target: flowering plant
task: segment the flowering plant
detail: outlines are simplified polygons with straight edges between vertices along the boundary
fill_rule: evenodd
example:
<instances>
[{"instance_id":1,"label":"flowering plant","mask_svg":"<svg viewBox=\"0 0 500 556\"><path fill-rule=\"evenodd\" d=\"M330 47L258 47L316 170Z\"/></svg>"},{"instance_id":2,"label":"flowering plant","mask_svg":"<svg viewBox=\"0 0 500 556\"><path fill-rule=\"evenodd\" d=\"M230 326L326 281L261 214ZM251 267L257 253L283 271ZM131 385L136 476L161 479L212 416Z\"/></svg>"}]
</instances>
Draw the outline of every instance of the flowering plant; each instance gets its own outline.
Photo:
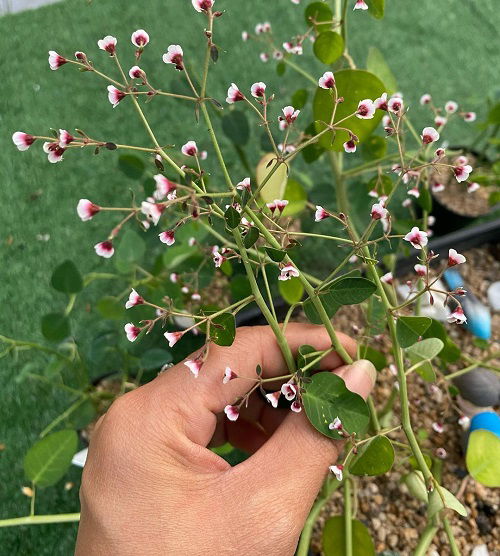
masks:
<instances>
[{"instance_id":1,"label":"flowering plant","mask_svg":"<svg viewBox=\"0 0 500 556\"><path fill-rule=\"evenodd\" d=\"M131 316L122 324L128 345L116 338L114 328L104 330L94 344L93 361L112 370L124 365L136 382L121 378L121 392L140 383L143 373L167 368L173 360L183 361L187 372L198 378L212 344L230 347L236 335L236 314L255 304L274 333L288 368L279 389L269 392L259 366L247 395L224 409L227 418L235 422L255 391L261 393L274 408L284 405L305 415L320 434L346 443L344 462L330 467L331 473L304 529L298 553L307 554L314 519L334 489L344 486L345 554L352 554L351 485L353 475L377 475L390 470L399 451L412 454L415 470L408 465L408 482L424 492L430 522L415 551L423 555L442 523L455 554L456 546L447 517L448 508L466 516L466 508L436 477L412 427L407 378L415 372L425 380L447 385L454 375L445 373L448 362L466 361L465 372L482 364L459 352L440 323L420 313L423 298L449 306L448 323L467 323L460 301L466 293L463 287L447 288L440 281L446 269L467 262L454 248L443 256L427 248L432 220L432 193L445 187L434 176L452 176L471 192L481 187L473 180L473 168L463 153L445 150L439 141L453 117L472 122L476 115L450 100L440 109L429 94L423 94L419 103L429 111L429 125L418 132L410 121L404 97L394 90L392 74L382 59L371 60L369 71L358 69L348 49L346 27L349 7L382 18L384 1L311 2L305 9L305 29L286 42L278 42L269 23L257 23L254 34L243 30L242 39L261 44L261 62L277 61L279 71L296 71L306 84L292 95L288 105L261 80L245 86L229 81L225 103L210 96L210 66L219 62L216 27L224 15L211 0L192 0L193 7L205 21L205 50L200 72L192 71L197 62L186 57L181 45L168 45L161 60L177 73L186 90L163 91L139 65L151 38L142 28L133 33L134 63L127 72L116 37L107 36L96 43L116 69L111 76L81 50L72 57L49 51L49 65L53 71L69 65L106 81L108 100L117 112L129 102L150 137L150 145L133 145L62 129L48 136L16 131L12 140L21 152L41 142L50 163L59 163L80 149L123 151L119 164L125 172L141 177L146 166L154 170L152 181L119 206L102 206L98 200L80 199L75 210L83 222L108 215L113 219L108 237L95 239L95 255L115 261L115 271L82 276L70 260L55 269L51 285L70 296L65 312L45 315L41 328L51 348L3 337L7 353L28 347L43 348L74 373L61 377L60 387L71 388L78 397L66 413L43 431L43 440L28 453L24 466L35 487L51 485L62 476L76 448L76 436L68 431L48 434L70 416L109 402L115 395L91 385L86 361L70 337L69 315L76 295L93 280L118 277L127 281L127 293L99 300L98 309L106 319L123 320L123 304ZM342 306L360 305L365 315L363 328L354 327L361 340L356 357L369 359L381 370L389 365L384 354L374 347L383 335L390 337L394 374L391 397L381 409L347 389L339 376L316 371L322 359L335 350L347 365L354 360L339 341L332 318ZM148 121L146 102L188 102L208 129L212 147L203 150L197 143L197 128L176 146L166 145ZM332 343L326 351L304 344L294 356L285 337L287 325L299 309L311 323L324 325ZM327 241L341 256L320 276L299 261L310 259L319 241ZM244 152L246 126L257 125L265 132L265 155L253 166ZM395 286L395 257L399 251L414 258L414 275L408 279L406 297L400 301ZM329 165L331 188L326 196L312 185L307 191L299 182L303 166L324 171L324 161ZM57 474L38 469L36 456L53 443L61 444L65 433ZM219 127L232 142L241 161L241 169L229 171L228 152L222 152ZM321 74L311 75L299 62L311 43L314 56L326 66ZM400 402L401 422L384 425L380 417L389 413L397 396ZM357 192L356 208L351 208L348 191L367 174L367 191ZM219 371L222 383L239 379L238 370L227 367ZM221 172L211 176L204 166L208 156L215 156ZM278 292L288 305L283 321L278 320ZM393 444L390 435L402 429L408 442ZM8 522L36 523L33 496L31 516ZM368 160L360 165L350 164L360 149ZM79 384L70 384L77 368L86 376ZM221 127L212 121L224 110ZM446 262L437 269L431 265L438 259ZM434 425L435 433L442 431L440 422ZM431 457L445 457L442 451Z\"/></svg>"}]
</instances>

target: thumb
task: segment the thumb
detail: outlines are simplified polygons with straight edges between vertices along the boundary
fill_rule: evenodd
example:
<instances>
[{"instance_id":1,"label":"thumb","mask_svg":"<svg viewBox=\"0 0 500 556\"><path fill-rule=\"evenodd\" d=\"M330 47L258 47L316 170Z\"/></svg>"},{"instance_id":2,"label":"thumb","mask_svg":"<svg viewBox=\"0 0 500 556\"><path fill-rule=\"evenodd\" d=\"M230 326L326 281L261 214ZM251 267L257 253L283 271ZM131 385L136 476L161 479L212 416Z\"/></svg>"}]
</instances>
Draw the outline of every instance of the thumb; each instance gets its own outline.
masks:
<instances>
[{"instance_id":1,"label":"thumb","mask_svg":"<svg viewBox=\"0 0 500 556\"><path fill-rule=\"evenodd\" d=\"M290 413L268 441L250 458L239 467L247 467L242 473L252 473L253 477L258 478L260 484L271 497L279 497L281 505L290 502L292 507L306 516L328 471L328 466L334 463L342 447L343 441L333 441L320 433L309 423L305 413ZM366 399L373 388L376 380L376 369L369 360L358 360L352 364L338 368L335 373L344 380L347 388ZM253 466L249 470L247 466Z\"/></svg>"}]
</instances>

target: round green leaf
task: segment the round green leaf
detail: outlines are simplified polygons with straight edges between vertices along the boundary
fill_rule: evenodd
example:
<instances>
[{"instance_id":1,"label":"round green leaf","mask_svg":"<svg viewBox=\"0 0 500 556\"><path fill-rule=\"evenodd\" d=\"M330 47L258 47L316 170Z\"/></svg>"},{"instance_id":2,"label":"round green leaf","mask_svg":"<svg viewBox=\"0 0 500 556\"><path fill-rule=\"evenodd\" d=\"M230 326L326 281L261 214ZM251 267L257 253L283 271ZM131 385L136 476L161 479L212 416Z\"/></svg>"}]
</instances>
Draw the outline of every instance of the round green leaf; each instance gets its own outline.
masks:
<instances>
[{"instance_id":1,"label":"round green leaf","mask_svg":"<svg viewBox=\"0 0 500 556\"><path fill-rule=\"evenodd\" d=\"M50 313L43 316L41 320L41 330L44 337L51 342L60 342L69 336L71 332L69 320L63 313Z\"/></svg>"},{"instance_id":2,"label":"round green leaf","mask_svg":"<svg viewBox=\"0 0 500 556\"><path fill-rule=\"evenodd\" d=\"M490 487L500 487L500 438L491 431L481 429L477 429L472 432L469 437L466 456L466 462L467 468L472 477L483 485Z\"/></svg>"},{"instance_id":3,"label":"round green leaf","mask_svg":"<svg viewBox=\"0 0 500 556\"><path fill-rule=\"evenodd\" d=\"M222 119L222 129L225 134L232 142L234 144L241 147L247 144L250 136L250 129L247 116L243 111L237 110L233 110L224 115Z\"/></svg>"},{"instance_id":4,"label":"round green leaf","mask_svg":"<svg viewBox=\"0 0 500 556\"><path fill-rule=\"evenodd\" d=\"M345 101L338 105L335 118L338 121L351 115L357 110L359 101L366 99L377 99L385 90L385 86L378 77L364 70L345 69L335 73L336 84L339 97L343 97ZM333 98L329 90L318 88L316 92L313 104L313 110L317 133L325 129L325 123L330 122L333 110ZM373 119L360 119L354 115L342 122L341 126L350 130L362 141L369 137L379 123L382 117L382 112L377 110ZM323 135L319 141L320 145L327 149L343 151L343 143L349 139L349 134L345 131L338 131L334 137L330 132Z\"/></svg>"},{"instance_id":5,"label":"round green leaf","mask_svg":"<svg viewBox=\"0 0 500 556\"><path fill-rule=\"evenodd\" d=\"M225 211L224 216L226 223L229 229L235 229L239 224L241 220L241 215L234 207L230 205Z\"/></svg>"},{"instance_id":6,"label":"round green leaf","mask_svg":"<svg viewBox=\"0 0 500 556\"><path fill-rule=\"evenodd\" d=\"M371 296L376 290L376 285L371 281L365 278L357 277L343 278L334 283L330 289L333 298L337 304L344 305L358 304Z\"/></svg>"},{"instance_id":7,"label":"round green leaf","mask_svg":"<svg viewBox=\"0 0 500 556\"><path fill-rule=\"evenodd\" d=\"M322 290L319 298L329 318L331 318L336 313L340 306L336 301L331 291L327 290ZM317 311L311 298L308 298L304 303L303 308L306 315L310 322L314 324L322 324L323 322Z\"/></svg>"},{"instance_id":8,"label":"round green leaf","mask_svg":"<svg viewBox=\"0 0 500 556\"><path fill-rule=\"evenodd\" d=\"M437 356L443 348L444 346L443 342L437 338L428 338L414 344L407 349L407 353L418 361L430 360Z\"/></svg>"},{"instance_id":9,"label":"round green leaf","mask_svg":"<svg viewBox=\"0 0 500 556\"><path fill-rule=\"evenodd\" d=\"M74 294L80 292L83 288L83 280L76 266L71 260L67 260L58 266L54 271L51 278L51 286L58 291L69 294Z\"/></svg>"},{"instance_id":10,"label":"round green leaf","mask_svg":"<svg viewBox=\"0 0 500 556\"><path fill-rule=\"evenodd\" d=\"M326 31L321 33L315 41L313 49L315 55L322 63L329 65L333 63L342 56L344 49L344 41L342 37L339 33L332 31Z\"/></svg>"},{"instance_id":11,"label":"round green leaf","mask_svg":"<svg viewBox=\"0 0 500 556\"><path fill-rule=\"evenodd\" d=\"M300 301L304 292L304 288L299 278L294 277L290 279L285 281L279 281L278 286L279 291L281 295L286 302L291 305Z\"/></svg>"},{"instance_id":12,"label":"round green leaf","mask_svg":"<svg viewBox=\"0 0 500 556\"><path fill-rule=\"evenodd\" d=\"M396 326L396 336L401 347L406 348L414 344L425 332L431 324L431 319L427 317L412 317L399 317Z\"/></svg>"},{"instance_id":13,"label":"round green leaf","mask_svg":"<svg viewBox=\"0 0 500 556\"><path fill-rule=\"evenodd\" d=\"M24 468L26 476L36 485L40 487L51 486L61 479L71 464L71 461L77 449L78 439L76 431L72 430L64 430L47 435L41 440L35 443L28 451L24 459Z\"/></svg>"},{"instance_id":14,"label":"round green leaf","mask_svg":"<svg viewBox=\"0 0 500 556\"><path fill-rule=\"evenodd\" d=\"M362 434L366 429L370 420L368 408L362 397L346 388L345 383L340 377L328 372L321 372L312 376L311 382L306 384L303 396L303 401L306 414L309 420L316 429L327 437L338 439L340 437L337 431L329 429L329 424L333 422L336 417L340 418L345 429L350 433Z\"/></svg>"},{"instance_id":15,"label":"round green leaf","mask_svg":"<svg viewBox=\"0 0 500 556\"><path fill-rule=\"evenodd\" d=\"M119 156L118 161L118 166L121 171L127 176L132 179L137 180L141 178L145 170L145 165L143 159L135 155L129 154L124 154Z\"/></svg>"},{"instance_id":16,"label":"round green leaf","mask_svg":"<svg viewBox=\"0 0 500 556\"><path fill-rule=\"evenodd\" d=\"M381 352L370 346L366 345L360 345L360 359L366 359L372 362L377 370L380 371L386 367L387 367L387 360L385 355Z\"/></svg>"},{"instance_id":17,"label":"round green leaf","mask_svg":"<svg viewBox=\"0 0 500 556\"><path fill-rule=\"evenodd\" d=\"M333 14L330 8L326 3L320 2L313 2L306 7L305 14L305 21L308 26L315 26L318 33L322 33L331 29L333 20Z\"/></svg>"},{"instance_id":18,"label":"round green leaf","mask_svg":"<svg viewBox=\"0 0 500 556\"><path fill-rule=\"evenodd\" d=\"M258 239L259 237L259 231L257 227L253 226L248 231L244 238L244 246L248 249L252 247Z\"/></svg>"},{"instance_id":19,"label":"round green leaf","mask_svg":"<svg viewBox=\"0 0 500 556\"><path fill-rule=\"evenodd\" d=\"M299 213L306 207L307 201L307 194L304 188L297 180L289 179L287 182L283 198L289 201L283 212L283 216L293 216Z\"/></svg>"},{"instance_id":20,"label":"round green leaf","mask_svg":"<svg viewBox=\"0 0 500 556\"><path fill-rule=\"evenodd\" d=\"M264 203L271 202L275 199L284 199L285 191L288 179L287 172L287 167L285 164L281 164L266 182L259 194ZM273 153L266 153L259 162L256 169L256 173L257 185L260 186L275 167L276 161L276 155Z\"/></svg>"},{"instance_id":21,"label":"round green leaf","mask_svg":"<svg viewBox=\"0 0 500 556\"><path fill-rule=\"evenodd\" d=\"M349 468L350 473L357 475L365 475L374 476L383 474L390 470L394 462L394 449L389 439L384 436L376 436L376 437L362 445Z\"/></svg>"},{"instance_id":22,"label":"round green leaf","mask_svg":"<svg viewBox=\"0 0 500 556\"><path fill-rule=\"evenodd\" d=\"M211 319L209 334L212 341L216 344L222 346L231 346L234 340L236 332L235 318L232 313L222 313L222 314ZM218 311L216 310L201 310L203 315L208 316ZM203 333L207 333L207 324L205 323L199 326Z\"/></svg>"},{"instance_id":23,"label":"round green leaf","mask_svg":"<svg viewBox=\"0 0 500 556\"><path fill-rule=\"evenodd\" d=\"M323 552L324 556L345 556L346 552L345 527L345 520L344 516L334 516L326 521L322 534ZM367 528L360 520L352 519L352 546L355 547L354 552L356 556L375 556L375 549L373 541Z\"/></svg>"}]
</instances>

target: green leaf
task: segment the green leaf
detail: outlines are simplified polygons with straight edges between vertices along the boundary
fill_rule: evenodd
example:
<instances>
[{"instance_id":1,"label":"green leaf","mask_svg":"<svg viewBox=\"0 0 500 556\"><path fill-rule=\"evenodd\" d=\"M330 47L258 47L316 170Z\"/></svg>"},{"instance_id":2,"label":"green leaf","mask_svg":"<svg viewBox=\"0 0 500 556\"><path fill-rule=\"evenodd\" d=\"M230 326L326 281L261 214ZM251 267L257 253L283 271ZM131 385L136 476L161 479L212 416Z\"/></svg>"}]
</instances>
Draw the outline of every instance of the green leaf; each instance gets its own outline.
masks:
<instances>
[{"instance_id":1,"label":"green leaf","mask_svg":"<svg viewBox=\"0 0 500 556\"><path fill-rule=\"evenodd\" d=\"M306 104L308 96L308 92L307 89L299 89L292 95L291 100L291 104L297 109L302 109Z\"/></svg>"},{"instance_id":2,"label":"green leaf","mask_svg":"<svg viewBox=\"0 0 500 556\"><path fill-rule=\"evenodd\" d=\"M368 0L369 12L371 15L377 19L379 19L383 18L385 9L385 0Z\"/></svg>"},{"instance_id":3,"label":"green leaf","mask_svg":"<svg viewBox=\"0 0 500 556\"><path fill-rule=\"evenodd\" d=\"M145 370L149 370L160 369L166 364L171 363L173 359L172 354L168 350L160 348L153 348L148 350L143 353L140 359L140 363L141 367Z\"/></svg>"},{"instance_id":4,"label":"green leaf","mask_svg":"<svg viewBox=\"0 0 500 556\"><path fill-rule=\"evenodd\" d=\"M500 487L500 439L497 435L490 431L482 429L476 429L471 433L469 437L466 455L466 463L467 469L473 478L480 483L489 487Z\"/></svg>"},{"instance_id":5,"label":"green leaf","mask_svg":"<svg viewBox=\"0 0 500 556\"><path fill-rule=\"evenodd\" d=\"M121 238L117 246L114 258L115 266L119 272L130 272L136 264L140 264L144 256L146 249L145 241L138 233L131 229L127 229Z\"/></svg>"},{"instance_id":6,"label":"green leaf","mask_svg":"<svg viewBox=\"0 0 500 556\"><path fill-rule=\"evenodd\" d=\"M271 202L275 199L284 199L285 191L288 179L287 170L287 166L283 163L273 172L276 162L276 155L273 153L268 153L262 157L257 166L256 171L256 181L259 188L265 180L265 184L260 192L260 198L266 203ZM266 178L272 171L273 173L269 179Z\"/></svg>"},{"instance_id":7,"label":"green leaf","mask_svg":"<svg viewBox=\"0 0 500 556\"><path fill-rule=\"evenodd\" d=\"M325 149L316 142L309 145L302 150L302 155L304 160L308 165L320 158L325 151ZM305 130L305 135L313 137L316 133L316 128L314 122L307 126Z\"/></svg>"},{"instance_id":8,"label":"green leaf","mask_svg":"<svg viewBox=\"0 0 500 556\"><path fill-rule=\"evenodd\" d=\"M377 99L385 90L385 86L378 77L364 70L343 69L335 73L336 84L339 97L344 97L344 102L338 105L335 118L337 122L344 118L349 118L342 122L342 126L352 131L362 141L369 137L380 122L382 115L381 110L376 111L374 118L370 119L361 119L352 114L357 110L359 101L366 99ZM313 110L317 133L325 129L325 124L330 122L333 110L332 98L330 91L318 87L313 103ZM349 139L349 134L345 131L338 131L334 138L332 132L325 133L319 140L320 145L326 149L343 151L343 143Z\"/></svg>"},{"instance_id":9,"label":"green leaf","mask_svg":"<svg viewBox=\"0 0 500 556\"><path fill-rule=\"evenodd\" d=\"M468 513L466 509L458 499L449 491L441 486L436 488L431 492L429 493L428 518L431 519L440 511L445 508L448 508L453 510L464 517L467 517Z\"/></svg>"},{"instance_id":10,"label":"green leaf","mask_svg":"<svg viewBox=\"0 0 500 556\"><path fill-rule=\"evenodd\" d=\"M426 360L430 360L437 356L443 348L444 346L443 342L437 338L428 338L420 341L412 345L407 349L407 353L412 357L418 360L422 361Z\"/></svg>"},{"instance_id":11,"label":"green leaf","mask_svg":"<svg viewBox=\"0 0 500 556\"><path fill-rule=\"evenodd\" d=\"M380 196L385 195L389 195L393 191L395 183L389 176L383 174L375 176L368 181L366 185L368 191L375 189Z\"/></svg>"},{"instance_id":12,"label":"green leaf","mask_svg":"<svg viewBox=\"0 0 500 556\"><path fill-rule=\"evenodd\" d=\"M282 262L286 255L286 251L269 247L265 247L265 250L270 259L274 261L275 262Z\"/></svg>"},{"instance_id":13,"label":"green leaf","mask_svg":"<svg viewBox=\"0 0 500 556\"><path fill-rule=\"evenodd\" d=\"M309 363L310 363L313 357L308 357L308 353L309 354L317 352L315 347L305 344L300 346L298 350L297 362L297 366L300 370ZM318 362L305 372L311 373L309 372L315 370L320 367L319 366L320 363Z\"/></svg>"},{"instance_id":14,"label":"green leaf","mask_svg":"<svg viewBox=\"0 0 500 556\"><path fill-rule=\"evenodd\" d=\"M422 336L425 338L435 337L440 339L444 342L444 346L442 350L439 354L439 356L442 361L451 363L457 361L461 356L461 350L449 337L444 326L438 321L433 318L431 324Z\"/></svg>"},{"instance_id":15,"label":"green leaf","mask_svg":"<svg viewBox=\"0 0 500 556\"><path fill-rule=\"evenodd\" d=\"M325 31L318 36L314 43L313 50L316 57L323 63L328 65L332 64L341 57L344 51L344 41L342 37L339 33L332 31Z\"/></svg>"},{"instance_id":16,"label":"green leaf","mask_svg":"<svg viewBox=\"0 0 500 556\"><path fill-rule=\"evenodd\" d=\"M394 462L395 455L393 446L389 439L384 436L376 436L376 437L362 445L349 468L349 472L355 475L363 475L374 476L383 474L390 470Z\"/></svg>"},{"instance_id":17,"label":"green leaf","mask_svg":"<svg viewBox=\"0 0 500 556\"><path fill-rule=\"evenodd\" d=\"M322 33L331 29L333 19L333 14L328 5L322 2L313 2L306 7L305 14L305 21L308 26L315 26L318 33Z\"/></svg>"},{"instance_id":18,"label":"green leaf","mask_svg":"<svg viewBox=\"0 0 500 556\"><path fill-rule=\"evenodd\" d=\"M426 504L428 503L428 493L423 475L420 470L416 470L411 472L402 479L406 485L411 495L422 502Z\"/></svg>"},{"instance_id":19,"label":"green leaf","mask_svg":"<svg viewBox=\"0 0 500 556\"><path fill-rule=\"evenodd\" d=\"M396 334L400 347L406 348L414 344L425 332L429 327L431 323L431 319L427 317L399 317L396 326Z\"/></svg>"},{"instance_id":20,"label":"green leaf","mask_svg":"<svg viewBox=\"0 0 500 556\"><path fill-rule=\"evenodd\" d=\"M388 363L385 355L381 352L368 345L360 345L360 359L366 359L372 362L377 370L380 371L386 367Z\"/></svg>"},{"instance_id":21,"label":"green leaf","mask_svg":"<svg viewBox=\"0 0 500 556\"><path fill-rule=\"evenodd\" d=\"M71 461L77 449L78 439L76 431L72 430L63 430L47 435L41 440L35 443L28 451L24 459L24 468L26 476L36 485L40 487L45 487L53 485L63 477L71 464Z\"/></svg>"},{"instance_id":22,"label":"green leaf","mask_svg":"<svg viewBox=\"0 0 500 556\"><path fill-rule=\"evenodd\" d=\"M250 128L246 114L246 113L240 110L234 110L229 112L222 117L222 129L224 133L231 141L235 145L240 147L244 146L248 143L250 136Z\"/></svg>"},{"instance_id":23,"label":"green leaf","mask_svg":"<svg viewBox=\"0 0 500 556\"><path fill-rule=\"evenodd\" d=\"M322 553L325 556L345 556L346 552L345 525L345 520L344 516L334 516L327 520L324 527L322 537ZM373 541L367 528L360 520L352 519L352 544L355 549L355 556L375 556L376 553Z\"/></svg>"},{"instance_id":24,"label":"green leaf","mask_svg":"<svg viewBox=\"0 0 500 556\"><path fill-rule=\"evenodd\" d=\"M377 135L370 135L361 146L361 154L365 160L374 160L382 158L386 155L387 149L387 140Z\"/></svg>"},{"instance_id":25,"label":"green leaf","mask_svg":"<svg viewBox=\"0 0 500 556\"><path fill-rule=\"evenodd\" d=\"M498 125L500 125L500 102L498 102L491 108L488 114L487 120L489 124Z\"/></svg>"},{"instance_id":26,"label":"green leaf","mask_svg":"<svg viewBox=\"0 0 500 556\"><path fill-rule=\"evenodd\" d=\"M232 313L222 313L222 314L213 318L210 324L210 332L209 332L211 340L216 344L220 346L231 346L234 340L236 332L235 318ZM202 310L202 315L208 316L219 311L215 310ZM199 326L203 333L207 333L207 324L205 323Z\"/></svg>"},{"instance_id":27,"label":"green leaf","mask_svg":"<svg viewBox=\"0 0 500 556\"><path fill-rule=\"evenodd\" d=\"M96 307L101 316L107 319L120 320L124 318L125 309L123 301L118 300L116 297L110 296L105 296L98 301Z\"/></svg>"},{"instance_id":28,"label":"green leaf","mask_svg":"<svg viewBox=\"0 0 500 556\"><path fill-rule=\"evenodd\" d=\"M418 204L420 205L422 209L430 213L432 211L433 203L431 194L429 190L425 188L421 187L423 188L420 188L420 195L418 199L417 200Z\"/></svg>"},{"instance_id":29,"label":"green leaf","mask_svg":"<svg viewBox=\"0 0 500 556\"><path fill-rule=\"evenodd\" d=\"M283 216L293 216L301 212L307 206L307 194L303 186L298 181L291 179L287 181L283 198L289 201L283 212Z\"/></svg>"},{"instance_id":30,"label":"green leaf","mask_svg":"<svg viewBox=\"0 0 500 556\"><path fill-rule=\"evenodd\" d=\"M247 249L251 248L259 238L259 231L257 227L250 227L250 228L245 236L243 241L244 245Z\"/></svg>"},{"instance_id":31,"label":"green leaf","mask_svg":"<svg viewBox=\"0 0 500 556\"><path fill-rule=\"evenodd\" d=\"M83 288L83 280L81 275L74 263L69 259L58 266L54 271L51 278L51 286L58 291L69 294L74 294L80 292Z\"/></svg>"},{"instance_id":32,"label":"green leaf","mask_svg":"<svg viewBox=\"0 0 500 556\"><path fill-rule=\"evenodd\" d=\"M245 298L252 294L251 286L250 285L248 279L245 275L237 275L232 278L230 282L231 295L233 301L237 301Z\"/></svg>"},{"instance_id":33,"label":"green leaf","mask_svg":"<svg viewBox=\"0 0 500 556\"><path fill-rule=\"evenodd\" d=\"M124 154L119 156L118 161L118 167L125 175L134 180L137 180L141 178L145 170L145 165L143 159L135 155L129 154Z\"/></svg>"},{"instance_id":34,"label":"green leaf","mask_svg":"<svg viewBox=\"0 0 500 556\"><path fill-rule=\"evenodd\" d=\"M490 194L488 198L488 203L490 206L494 206L499 203L500 203L500 191L495 191L491 193Z\"/></svg>"},{"instance_id":35,"label":"green leaf","mask_svg":"<svg viewBox=\"0 0 500 556\"><path fill-rule=\"evenodd\" d=\"M386 87L386 91L390 96L398 90L396 78L388 65L381 51L376 47L370 45L368 52L366 67L368 71L379 77Z\"/></svg>"},{"instance_id":36,"label":"green leaf","mask_svg":"<svg viewBox=\"0 0 500 556\"><path fill-rule=\"evenodd\" d=\"M333 295L331 291L327 290L322 290L319 298L329 318L331 318L336 313L340 306L335 300ZM311 297L304 302L303 308L306 315L310 322L314 324L322 324L323 322L316 309L313 303Z\"/></svg>"},{"instance_id":37,"label":"green leaf","mask_svg":"<svg viewBox=\"0 0 500 556\"><path fill-rule=\"evenodd\" d=\"M330 289L330 291L336 303L340 305L348 305L360 303L371 296L377 290L375 283L365 278L356 277L342 279L334 283Z\"/></svg>"},{"instance_id":38,"label":"green leaf","mask_svg":"<svg viewBox=\"0 0 500 556\"><path fill-rule=\"evenodd\" d=\"M276 72L278 76L283 76L286 70L287 66L283 61L280 61L276 66Z\"/></svg>"},{"instance_id":39,"label":"green leaf","mask_svg":"<svg viewBox=\"0 0 500 556\"><path fill-rule=\"evenodd\" d=\"M70 336L71 332L69 319L62 313L50 313L43 316L41 320L41 330L44 337L51 342L60 342Z\"/></svg>"},{"instance_id":40,"label":"green leaf","mask_svg":"<svg viewBox=\"0 0 500 556\"><path fill-rule=\"evenodd\" d=\"M362 434L366 430L370 419L367 405L361 396L348 390L340 377L329 372L321 372L312 376L311 382L305 385L305 391L303 395L303 401L306 414L309 420L318 431L331 438L339 439L340 437L337 431L329 429L329 424L333 422L336 417L340 418L345 429L350 433Z\"/></svg>"},{"instance_id":41,"label":"green leaf","mask_svg":"<svg viewBox=\"0 0 500 556\"><path fill-rule=\"evenodd\" d=\"M366 317L367 323L366 335L369 337L375 336L384 332L387 320L386 310L382 301L379 297L373 295L369 299Z\"/></svg>"},{"instance_id":42,"label":"green leaf","mask_svg":"<svg viewBox=\"0 0 500 556\"><path fill-rule=\"evenodd\" d=\"M241 220L241 215L233 206L229 206L226 210L224 214L225 219L227 225L231 230L236 228L239 224Z\"/></svg>"},{"instance_id":43,"label":"green leaf","mask_svg":"<svg viewBox=\"0 0 500 556\"><path fill-rule=\"evenodd\" d=\"M284 300L290 305L299 302L302 298L304 292L304 288L299 278L293 277L291 279L284 281L278 281L278 287L279 291Z\"/></svg>"}]
</instances>

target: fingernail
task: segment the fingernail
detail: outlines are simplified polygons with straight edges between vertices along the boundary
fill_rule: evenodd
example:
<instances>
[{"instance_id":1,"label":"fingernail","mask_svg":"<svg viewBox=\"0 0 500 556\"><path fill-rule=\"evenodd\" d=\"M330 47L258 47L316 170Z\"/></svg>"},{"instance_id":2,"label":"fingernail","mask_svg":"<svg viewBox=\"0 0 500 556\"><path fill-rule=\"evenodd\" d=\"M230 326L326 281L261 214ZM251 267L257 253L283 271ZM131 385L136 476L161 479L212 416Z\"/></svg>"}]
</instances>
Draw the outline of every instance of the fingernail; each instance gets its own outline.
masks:
<instances>
[{"instance_id":1,"label":"fingernail","mask_svg":"<svg viewBox=\"0 0 500 556\"><path fill-rule=\"evenodd\" d=\"M349 374L358 375L358 376L362 373L364 373L370 377L372 387L375 383L377 378L377 372L375 367L371 361L365 359L361 359L354 362L349 368L348 372Z\"/></svg>"}]
</instances>

